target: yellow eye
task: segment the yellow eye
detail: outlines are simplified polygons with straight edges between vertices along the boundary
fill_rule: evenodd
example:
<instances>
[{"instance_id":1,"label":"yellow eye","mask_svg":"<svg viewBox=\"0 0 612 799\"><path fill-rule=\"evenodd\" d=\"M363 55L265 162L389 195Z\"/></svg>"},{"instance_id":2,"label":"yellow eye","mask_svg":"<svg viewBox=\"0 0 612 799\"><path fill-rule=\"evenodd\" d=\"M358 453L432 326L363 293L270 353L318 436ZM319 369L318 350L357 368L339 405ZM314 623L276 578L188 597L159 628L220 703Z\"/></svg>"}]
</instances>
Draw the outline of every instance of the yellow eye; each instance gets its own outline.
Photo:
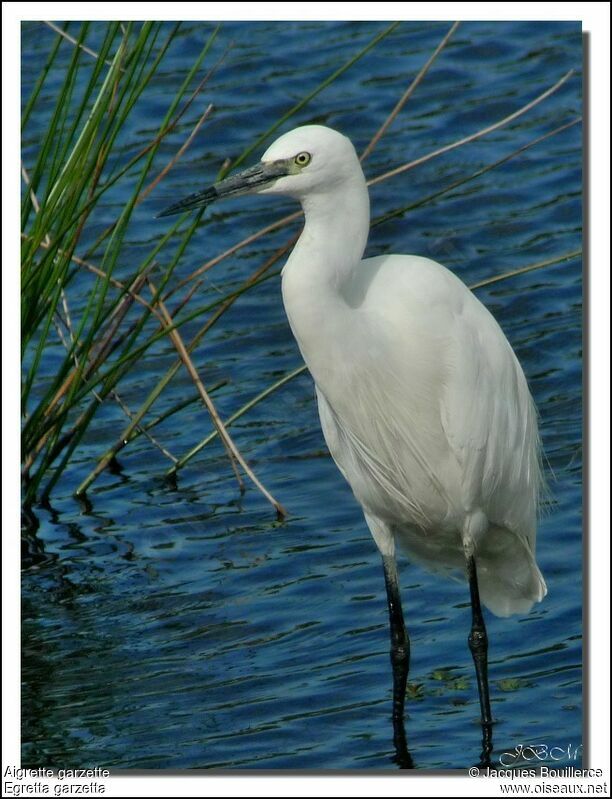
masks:
<instances>
[{"instance_id":1,"label":"yellow eye","mask_svg":"<svg viewBox=\"0 0 612 799\"><path fill-rule=\"evenodd\" d=\"M294 160L295 164L301 167L306 166L310 162L311 158L310 153L306 152L302 152L295 156Z\"/></svg>"}]
</instances>

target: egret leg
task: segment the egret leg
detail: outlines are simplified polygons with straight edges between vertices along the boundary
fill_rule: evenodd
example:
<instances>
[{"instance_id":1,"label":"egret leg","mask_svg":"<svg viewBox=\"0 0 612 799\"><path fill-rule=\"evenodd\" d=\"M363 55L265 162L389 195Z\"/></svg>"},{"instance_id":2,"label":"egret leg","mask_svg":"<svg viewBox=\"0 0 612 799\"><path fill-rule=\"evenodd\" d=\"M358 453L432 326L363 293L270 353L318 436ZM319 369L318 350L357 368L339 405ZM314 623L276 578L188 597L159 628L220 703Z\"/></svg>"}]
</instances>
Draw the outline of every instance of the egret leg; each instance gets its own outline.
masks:
<instances>
[{"instance_id":1,"label":"egret leg","mask_svg":"<svg viewBox=\"0 0 612 799\"><path fill-rule=\"evenodd\" d=\"M391 659L393 675L393 718L394 744L396 749L397 761L401 768L413 768L412 759L408 751L403 718L410 653L410 644L404 622L395 557L384 555L383 562L389 614L391 646Z\"/></svg>"},{"instance_id":2,"label":"egret leg","mask_svg":"<svg viewBox=\"0 0 612 799\"><path fill-rule=\"evenodd\" d=\"M472 624L468 640L468 644L474 661L478 686L483 736L481 760L482 765L490 764L490 757L492 750L492 718L490 706L488 679L488 638L481 607L475 558L472 554L467 559L467 567L470 590L472 613Z\"/></svg>"}]
</instances>

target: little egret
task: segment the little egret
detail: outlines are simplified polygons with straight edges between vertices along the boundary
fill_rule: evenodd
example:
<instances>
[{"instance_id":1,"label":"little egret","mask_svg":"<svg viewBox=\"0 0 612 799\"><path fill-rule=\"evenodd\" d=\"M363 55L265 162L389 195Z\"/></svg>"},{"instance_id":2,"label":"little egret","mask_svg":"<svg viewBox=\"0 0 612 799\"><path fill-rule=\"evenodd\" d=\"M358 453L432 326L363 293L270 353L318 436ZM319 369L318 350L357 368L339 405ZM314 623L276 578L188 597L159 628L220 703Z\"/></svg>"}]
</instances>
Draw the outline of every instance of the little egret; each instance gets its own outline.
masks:
<instances>
[{"instance_id":1,"label":"little egret","mask_svg":"<svg viewBox=\"0 0 612 799\"><path fill-rule=\"evenodd\" d=\"M412 255L387 255L362 259L369 231L370 216L367 183L352 142L343 135L324 126L297 127L276 140L263 155L261 162L167 208L160 217L205 206L218 199L250 193L287 195L301 202L306 225L282 272L282 295L290 326L315 383L321 425L330 453L363 509L365 519L382 556L390 622L395 746L405 750L403 719L410 646L403 618L395 556L396 545L403 546L416 562L436 571L466 573L473 614L468 642L475 663L483 733L483 760L488 760L492 746L487 664L488 640L480 601L497 616L525 613L547 593L545 583L535 561L537 507L542 478L536 410L523 372L509 343L493 316L456 276L435 261Z\"/></svg>"}]
</instances>

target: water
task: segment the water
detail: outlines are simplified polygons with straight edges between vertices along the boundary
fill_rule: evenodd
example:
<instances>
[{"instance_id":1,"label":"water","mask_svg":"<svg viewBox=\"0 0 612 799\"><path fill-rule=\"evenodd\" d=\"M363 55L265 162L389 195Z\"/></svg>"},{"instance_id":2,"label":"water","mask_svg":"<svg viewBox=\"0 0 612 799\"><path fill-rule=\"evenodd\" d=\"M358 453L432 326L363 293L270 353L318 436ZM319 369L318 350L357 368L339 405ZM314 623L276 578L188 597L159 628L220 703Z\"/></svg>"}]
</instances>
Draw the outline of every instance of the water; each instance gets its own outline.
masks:
<instances>
[{"instance_id":1,"label":"water","mask_svg":"<svg viewBox=\"0 0 612 799\"><path fill-rule=\"evenodd\" d=\"M23 575L23 766L124 768L395 769L390 719L391 686L384 586L379 558L353 497L329 458L319 429L311 380L304 374L240 420L233 435L258 475L291 512L286 522L277 523L269 505L251 486L241 498L221 447L213 444L181 473L176 491L163 484L164 457L141 439L121 456L121 473L105 473L90 492L91 507L79 506L70 495L123 425L119 409L109 405L53 496L52 509L37 509L45 557ZM545 759L580 765L582 737L581 627L581 266L577 259L478 290L516 348L539 408L554 503L539 527L539 559L550 593L526 618L488 619L496 760L520 746L562 747ZM374 217L409 204L515 149L580 112L581 37L579 23L465 23L366 164L368 177L442 146L508 114L574 67L578 73L554 96L508 128L371 189ZM439 259L469 283L580 248L581 235L581 132L577 125L437 201L373 228L367 253L415 252ZM176 150L208 101L218 109L176 168L134 216L130 244L135 254L167 229L152 213L212 181L225 156L234 156L380 30L380 23L269 23L225 25L204 68L234 44L189 120L164 148L160 165ZM467 586L439 580L402 560L401 581L413 652L406 723L411 753L419 769L465 768L478 760L480 737L477 692L466 638L470 619ZM301 361L283 313L277 278L241 298L197 353L196 361L207 383L232 381L215 396L223 418ZM315 122L340 128L363 148L448 27L442 23L406 23L301 111L288 127ZM180 265L180 276L293 207L279 199L243 198L210 210ZM125 149L151 137L160 114L198 52L211 26L189 23L145 102ZM204 303L247 276L289 238L286 229L217 266L200 290ZM196 403L155 432L166 447L179 456L211 429L204 410ZM165 343L145 357L121 389L127 402L136 408L154 378L173 361L172 349ZM54 33L37 23L23 25L23 84L26 97L50 48ZM23 143L26 166L46 121L41 112ZM180 373L164 403L194 393L188 378ZM113 220L121 195L100 211L100 226ZM88 282L73 294L82 301Z\"/></svg>"}]
</instances>

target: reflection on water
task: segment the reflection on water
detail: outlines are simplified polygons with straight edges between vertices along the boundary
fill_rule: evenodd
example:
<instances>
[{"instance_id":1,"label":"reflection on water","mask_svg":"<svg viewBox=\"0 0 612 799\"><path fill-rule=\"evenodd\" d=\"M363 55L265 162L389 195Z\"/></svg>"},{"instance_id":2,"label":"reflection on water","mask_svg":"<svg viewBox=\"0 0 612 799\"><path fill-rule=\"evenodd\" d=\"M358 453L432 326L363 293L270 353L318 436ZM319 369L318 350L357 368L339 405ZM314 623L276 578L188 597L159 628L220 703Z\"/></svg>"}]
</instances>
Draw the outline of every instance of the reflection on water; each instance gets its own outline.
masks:
<instances>
[{"instance_id":1,"label":"reflection on water","mask_svg":"<svg viewBox=\"0 0 612 799\"><path fill-rule=\"evenodd\" d=\"M214 444L182 473L175 491L164 484L161 457L143 442L124 454L119 474L105 474L90 495L91 506L80 506L69 496L105 443L115 439L118 415L110 408L47 509L37 509L40 527L31 543L23 583L23 765L142 768L397 768L391 721L391 677L384 584L379 558L357 506L324 449L310 380L305 374L241 419L234 432L245 455L292 514L281 524L253 489L240 497L222 450ZM581 744L581 274L576 260L478 291L515 346L540 409L554 501L539 530L539 559L549 587L549 596L525 618L488 619L495 760L519 746L565 747L576 766ZM373 228L367 253L416 252L442 260L469 283L575 249L580 245L580 133L577 126L446 197ZM172 199L208 183L225 156L234 154L374 34L376 23L310 25L269 23L228 26L218 40L219 55L231 38L236 45L212 81L205 102L215 102L217 112L154 198L136 212L133 244L161 236L152 214ZM579 24L464 23L447 51L366 164L370 176L496 120L582 62ZM416 769L460 768L477 763L481 741L477 690L466 640L471 621L466 585L440 580L403 561L400 567L405 616L413 645L405 714L408 743ZM269 280L239 301L197 354L205 379L232 381L217 397L224 418L300 361L282 310L278 280ZM343 129L362 147L447 29L440 23L407 23L302 112L295 123L322 122ZM580 110L578 78L536 112L490 138L372 189L375 216L407 205L513 150ZM287 204L246 199L208 215L181 266L182 273L288 210ZM200 291L212 295L240 280L288 237L286 230L214 271ZM204 411L194 404L156 433L170 450L181 455L210 429ZM24 91L28 93L48 52L53 34L30 22L24 26ZM189 25L158 92L171 96L202 38L197 25ZM124 391L137 401L172 356L162 345L130 376ZM143 104L143 131L157 124L159 95ZM174 393L184 395L188 379L179 375ZM26 165L36 142L25 142ZM246 64L252 85L243 85ZM275 61L266 56L273 41Z\"/></svg>"}]
</instances>

